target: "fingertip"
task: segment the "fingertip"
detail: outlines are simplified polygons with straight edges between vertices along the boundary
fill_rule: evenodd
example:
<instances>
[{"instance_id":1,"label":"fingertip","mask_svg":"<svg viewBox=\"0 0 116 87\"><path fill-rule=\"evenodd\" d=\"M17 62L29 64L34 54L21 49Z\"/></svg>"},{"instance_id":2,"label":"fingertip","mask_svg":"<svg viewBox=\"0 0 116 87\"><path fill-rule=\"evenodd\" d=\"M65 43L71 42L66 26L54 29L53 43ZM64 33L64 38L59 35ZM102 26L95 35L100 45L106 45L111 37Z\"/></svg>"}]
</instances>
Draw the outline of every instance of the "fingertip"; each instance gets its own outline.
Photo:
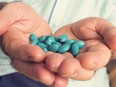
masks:
<instances>
[{"instance_id":1,"label":"fingertip","mask_svg":"<svg viewBox=\"0 0 116 87\"><path fill-rule=\"evenodd\" d=\"M54 83L55 77L54 73L53 73L46 68L45 64L42 63L40 64L35 65L33 72L35 72L33 74L38 81L42 82L42 83L47 85L48 86L52 85Z\"/></svg>"},{"instance_id":2,"label":"fingertip","mask_svg":"<svg viewBox=\"0 0 116 87\"><path fill-rule=\"evenodd\" d=\"M61 63L64 61L65 57L63 55L56 53L51 53L50 55L46 57L46 65L48 69L54 72L57 72L59 67L60 67Z\"/></svg>"},{"instance_id":3,"label":"fingertip","mask_svg":"<svg viewBox=\"0 0 116 87\"><path fill-rule=\"evenodd\" d=\"M68 81L68 79L60 76L58 75L56 75L55 81L53 85L53 87L67 87Z\"/></svg>"},{"instance_id":4,"label":"fingertip","mask_svg":"<svg viewBox=\"0 0 116 87\"><path fill-rule=\"evenodd\" d=\"M67 58L69 59L65 59L61 65L58 70L58 73L63 77L72 78L78 75L78 72L80 68L80 65L78 60L73 58Z\"/></svg>"},{"instance_id":5,"label":"fingertip","mask_svg":"<svg viewBox=\"0 0 116 87\"><path fill-rule=\"evenodd\" d=\"M113 50L116 50L116 35L111 35L113 36L106 36L105 40L109 48Z\"/></svg>"},{"instance_id":6,"label":"fingertip","mask_svg":"<svg viewBox=\"0 0 116 87\"><path fill-rule=\"evenodd\" d=\"M90 70L96 70L100 68L105 66L108 62L111 56L111 53L108 47L102 43L99 43L95 45L91 45L88 50L87 52L81 53L76 57L80 59L79 60L81 64L83 67L84 68Z\"/></svg>"},{"instance_id":7,"label":"fingertip","mask_svg":"<svg viewBox=\"0 0 116 87\"><path fill-rule=\"evenodd\" d=\"M40 62L44 61L45 57L45 54L43 50L39 47L33 45L29 45L27 49L25 50L27 50L26 53L30 61L31 60L33 62Z\"/></svg>"},{"instance_id":8,"label":"fingertip","mask_svg":"<svg viewBox=\"0 0 116 87\"><path fill-rule=\"evenodd\" d=\"M83 53L79 55L79 60L82 67L89 70L95 70L97 66L96 59L95 57L94 59L95 54L94 56L90 54L92 53L90 52L88 53Z\"/></svg>"},{"instance_id":9,"label":"fingertip","mask_svg":"<svg viewBox=\"0 0 116 87\"><path fill-rule=\"evenodd\" d=\"M71 79L78 80L83 80L84 81L89 80L93 78L95 73L93 70L87 70L83 68L82 68L77 76Z\"/></svg>"},{"instance_id":10,"label":"fingertip","mask_svg":"<svg viewBox=\"0 0 116 87\"><path fill-rule=\"evenodd\" d=\"M115 27L111 29L110 29L105 32L104 39L106 43L109 47L110 49L115 50L116 50L116 28Z\"/></svg>"},{"instance_id":11,"label":"fingertip","mask_svg":"<svg viewBox=\"0 0 116 87\"><path fill-rule=\"evenodd\" d=\"M95 61L89 61L91 62L87 61L90 59L86 60L88 59L81 59L80 62L83 68L90 70L96 70L97 64Z\"/></svg>"}]
</instances>

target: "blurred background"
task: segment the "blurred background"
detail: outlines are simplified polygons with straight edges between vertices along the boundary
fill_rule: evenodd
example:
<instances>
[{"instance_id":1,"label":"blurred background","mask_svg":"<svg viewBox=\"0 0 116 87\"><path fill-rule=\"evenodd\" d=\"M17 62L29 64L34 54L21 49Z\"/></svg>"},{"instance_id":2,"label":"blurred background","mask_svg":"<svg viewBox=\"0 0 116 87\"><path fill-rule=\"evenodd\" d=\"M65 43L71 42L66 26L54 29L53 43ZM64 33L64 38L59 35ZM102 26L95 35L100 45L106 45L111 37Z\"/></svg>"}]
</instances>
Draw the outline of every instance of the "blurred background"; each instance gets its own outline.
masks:
<instances>
[{"instance_id":1,"label":"blurred background","mask_svg":"<svg viewBox=\"0 0 116 87\"><path fill-rule=\"evenodd\" d=\"M116 87L116 60L112 59L114 60L111 60L107 66L108 73L109 75L110 83L110 87Z\"/></svg>"}]
</instances>

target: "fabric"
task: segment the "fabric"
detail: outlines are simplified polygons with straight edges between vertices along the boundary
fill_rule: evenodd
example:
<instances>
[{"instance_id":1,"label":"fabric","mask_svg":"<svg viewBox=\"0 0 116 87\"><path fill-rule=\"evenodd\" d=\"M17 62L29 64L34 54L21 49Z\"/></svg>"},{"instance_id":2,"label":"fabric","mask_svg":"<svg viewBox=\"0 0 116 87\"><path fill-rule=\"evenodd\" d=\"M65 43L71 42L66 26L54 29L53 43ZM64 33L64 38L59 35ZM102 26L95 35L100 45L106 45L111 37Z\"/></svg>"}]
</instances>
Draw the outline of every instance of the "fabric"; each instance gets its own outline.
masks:
<instances>
[{"instance_id":1,"label":"fabric","mask_svg":"<svg viewBox=\"0 0 116 87\"><path fill-rule=\"evenodd\" d=\"M43 84L39 82L33 80L19 73L14 73L10 74L3 76L0 77L0 87L48 87ZM67 87L109 87L109 84L107 79L108 79L106 72L103 72L107 69L105 68L103 68L97 71L95 76L93 77L94 78L88 81L83 81L69 80L69 83Z\"/></svg>"},{"instance_id":2,"label":"fabric","mask_svg":"<svg viewBox=\"0 0 116 87\"><path fill-rule=\"evenodd\" d=\"M48 87L43 84L36 81L32 80L29 78L19 73L15 73L1 77L0 78L0 87Z\"/></svg>"},{"instance_id":3,"label":"fabric","mask_svg":"<svg viewBox=\"0 0 116 87\"><path fill-rule=\"evenodd\" d=\"M11 2L14 1L21 1L28 4L34 8L38 13L40 15L48 22L53 32L53 33L58 29L63 26L74 22L87 17L99 17L104 18L110 21L115 25L116 25L116 1L114 0L0 0L1 1ZM70 80L68 87L104 87L108 87L108 79L107 75L106 70L104 67L96 72L95 76L92 80L83 82L79 81ZM1 76L12 73L13 73L17 71L11 67L10 62L10 61L7 56L6 56L1 53L0 56L0 74Z\"/></svg>"}]
</instances>

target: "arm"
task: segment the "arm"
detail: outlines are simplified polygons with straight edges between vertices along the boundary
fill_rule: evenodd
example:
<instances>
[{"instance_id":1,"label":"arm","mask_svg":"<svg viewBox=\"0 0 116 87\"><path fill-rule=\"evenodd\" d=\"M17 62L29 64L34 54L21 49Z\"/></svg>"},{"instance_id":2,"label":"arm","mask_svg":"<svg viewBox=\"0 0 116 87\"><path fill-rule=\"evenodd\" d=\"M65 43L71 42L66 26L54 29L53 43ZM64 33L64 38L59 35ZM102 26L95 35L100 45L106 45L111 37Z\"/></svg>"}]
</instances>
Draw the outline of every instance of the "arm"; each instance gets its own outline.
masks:
<instances>
[{"instance_id":1,"label":"arm","mask_svg":"<svg viewBox=\"0 0 116 87\"><path fill-rule=\"evenodd\" d=\"M68 81L68 79L55 74L55 73L47 69L45 63L43 62L45 59L49 54L50 53L44 53L42 49L41 48L36 46L29 43L29 38L30 34L34 33L35 34L39 37L42 35L51 35L51 30L49 26L46 21L41 18L33 8L28 5L24 3L16 2L8 4L1 10L0 15L1 22L0 27L1 43L1 47L6 54L12 59L15 69L19 71L21 73L29 77L34 80L39 81L49 86L52 85L56 85L57 83L58 87L64 86L62 87L64 87L67 85ZM55 80L55 84L54 82Z\"/></svg>"},{"instance_id":2,"label":"arm","mask_svg":"<svg viewBox=\"0 0 116 87\"><path fill-rule=\"evenodd\" d=\"M7 56L5 56L0 50L0 76L3 75L15 72L17 71L10 65L10 62ZM0 2L0 10L7 4L9 3L6 2Z\"/></svg>"}]
</instances>

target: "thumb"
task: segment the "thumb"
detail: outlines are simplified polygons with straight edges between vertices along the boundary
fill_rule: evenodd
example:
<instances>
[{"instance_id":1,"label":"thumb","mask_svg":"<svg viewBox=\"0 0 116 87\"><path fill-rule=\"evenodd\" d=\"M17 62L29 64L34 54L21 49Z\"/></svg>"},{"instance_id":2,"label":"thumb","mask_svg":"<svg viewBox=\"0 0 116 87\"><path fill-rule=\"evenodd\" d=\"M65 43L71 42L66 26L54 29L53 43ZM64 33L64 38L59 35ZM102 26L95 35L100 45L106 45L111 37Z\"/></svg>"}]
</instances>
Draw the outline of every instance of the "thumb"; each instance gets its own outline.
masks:
<instances>
[{"instance_id":1,"label":"thumb","mask_svg":"<svg viewBox=\"0 0 116 87\"><path fill-rule=\"evenodd\" d=\"M102 23L98 31L99 31L100 35L104 38L105 43L109 46L110 49L115 50L116 50L116 27L111 23L105 20L102 20ZM100 23L100 22L99 21L99 23Z\"/></svg>"},{"instance_id":2,"label":"thumb","mask_svg":"<svg viewBox=\"0 0 116 87\"><path fill-rule=\"evenodd\" d=\"M20 60L27 61L36 62L40 62L44 60L45 56L44 52L43 51L40 47L35 46L31 44L29 44L28 37L28 35L21 32L20 30L16 29L10 29L9 31L5 33L2 37L2 40L1 47L4 53L10 57L12 57Z\"/></svg>"},{"instance_id":3,"label":"thumb","mask_svg":"<svg viewBox=\"0 0 116 87\"><path fill-rule=\"evenodd\" d=\"M76 23L73 24L71 29L72 29L75 35L81 39L87 40L94 39L103 39L105 43L110 49L115 50L116 50L116 44L115 46L116 42L116 27L110 22L104 19L96 17L89 17L87 18L86 18L76 22Z\"/></svg>"}]
</instances>

